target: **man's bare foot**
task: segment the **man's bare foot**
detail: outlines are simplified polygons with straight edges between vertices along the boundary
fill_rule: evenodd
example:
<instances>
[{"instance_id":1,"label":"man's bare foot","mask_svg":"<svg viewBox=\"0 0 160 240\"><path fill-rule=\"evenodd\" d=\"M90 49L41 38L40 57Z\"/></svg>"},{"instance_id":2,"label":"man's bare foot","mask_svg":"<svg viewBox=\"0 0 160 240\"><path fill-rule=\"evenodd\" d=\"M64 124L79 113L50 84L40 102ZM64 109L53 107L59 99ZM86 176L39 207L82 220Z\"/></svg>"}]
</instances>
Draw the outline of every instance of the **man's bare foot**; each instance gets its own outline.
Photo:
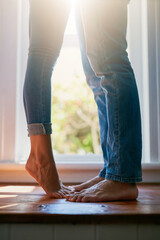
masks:
<instances>
[{"instance_id":1,"label":"man's bare foot","mask_svg":"<svg viewBox=\"0 0 160 240\"><path fill-rule=\"evenodd\" d=\"M75 202L99 202L110 201L129 200L135 200L138 196L138 189L136 185L136 184L123 183L109 180L104 180L98 183L87 189L80 191L82 192L70 194L65 196L65 197L68 201Z\"/></svg>"},{"instance_id":2,"label":"man's bare foot","mask_svg":"<svg viewBox=\"0 0 160 240\"><path fill-rule=\"evenodd\" d=\"M30 175L35 178L35 179L44 190L47 194L49 197L58 198L64 198L64 195L67 194L71 193L71 190L69 189L65 186L62 183L59 179L56 167L52 156L48 157L49 156L42 156L36 157L32 154L30 154L29 158L26 164L25 168Z\"/></svg>"},{"instance_id":3,"label":"man's bare foot","mask_svg":"<svg viewBox=\"0 0 160 240\"><path fill-rule=\"evenodd\" d=\"M78 192L91 187L96 184L103 180L104 180L104 178L97 176L83 183L78 185L68 186L69 188L76 192Z\"/></svg>"}]
</instances>

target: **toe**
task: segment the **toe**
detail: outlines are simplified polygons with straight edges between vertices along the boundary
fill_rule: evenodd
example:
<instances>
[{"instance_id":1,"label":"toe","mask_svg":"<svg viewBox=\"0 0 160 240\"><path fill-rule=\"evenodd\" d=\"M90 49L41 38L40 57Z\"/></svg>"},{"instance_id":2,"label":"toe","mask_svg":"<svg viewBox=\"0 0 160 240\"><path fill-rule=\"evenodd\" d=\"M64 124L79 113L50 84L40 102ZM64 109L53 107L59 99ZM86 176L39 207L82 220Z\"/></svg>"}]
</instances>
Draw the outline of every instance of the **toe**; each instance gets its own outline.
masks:
<instances>
[{"instance_id":1,"label":"toe","mask_svg":"<svg viewBox=\"0 0 160 240\"><path fill-rule=\"evenodd\" d=\"M81 199L84 197L80 195L79 195L76 200L76 202L81 202Z\"/></svg>"},{"instance_id":2,"label":"toe","mask_svg":"<svg viewBox=\"0 0 160 240\"><path fill-rule=\"evenodd\" d=\"M65 193L64 192L60 190L59 192L58 190L58 194L62 197L60 198L63 198L65 197Z\"/></svg>"},{"instance_id":3,"label":"toe","mask_svg":"<svg viewBox=\"0 0 160 240\"><path fill-rule=\"evenodd\" d=\"M90 197L83 196L81 199L81 202L90 202Z\"/></svg>"},{"instance_id":4,"label":"toe","mask_svg":"<svg viewBox=\"0 0 160 240\"><path fill-rule=\"evenodd\" d=\"M61 199L62 198L60 194L56 193L53 193L48 195L52 198Z\"/></svg>"},{"instance_id":5,"label":"toe","mask_svg":"<svg viewBox=\"0 0 160 240\"><path fill-rule=\"evenodd\" d=\"M74 196L69 198L69 201L74 202L76 202L76 200L78 196L76 195Z\"/></svg>"},{"instance_id":6,"label":"toe","mask_svg":"<svg viewBox=\"0 0 160 240\"><path fill-rule=\"evenodd\" d=\"M69 199L73 198L75 195L75 194L68 193L70 194L65 194L65 198L69 201Z\"/></svg>"},{"instance_id":7,"label":"toe","mask_svg":"<svg viewBox=\"0 0 160 240\"><path fill-rule=\"evenodd\" d=\"M71 195L65 195L65 199L68 200L70 196Z\"/></svg>"},{"instance_id":8,"label":"toe","mask_svg":"<svg viewBox=\"0 0 160 240\"><path fill-rule=\"evenodd\" d=\"M65 195L71 194L70 193L71 191L63 189L64 196Z\"/></svg>"}]
</instances>

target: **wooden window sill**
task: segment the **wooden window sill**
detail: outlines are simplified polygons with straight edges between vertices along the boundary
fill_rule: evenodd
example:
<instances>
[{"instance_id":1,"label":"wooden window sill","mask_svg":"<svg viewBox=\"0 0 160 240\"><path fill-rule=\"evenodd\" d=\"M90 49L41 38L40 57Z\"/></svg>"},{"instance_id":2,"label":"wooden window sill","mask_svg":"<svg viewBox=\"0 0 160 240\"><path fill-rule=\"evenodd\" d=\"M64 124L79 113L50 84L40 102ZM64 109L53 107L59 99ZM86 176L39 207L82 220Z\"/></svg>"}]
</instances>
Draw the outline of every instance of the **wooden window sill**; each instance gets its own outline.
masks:
<instances>
[{"instance_id":1,"label":"wooden window sill","mask_svg":"<svg viewBox=\"0 0 160 240\"><path fill-rule=\"evenodd\" d=\"M45 194L43 190L39 186L31 185L20 186L0 185L0 223L51 223L58 224L63 223L67 224L76 223L82 224L117 223L144 223L160 224L160 185L149 185L139 184L139 196L137 201L106 202L100 203L73 203L69 202L64 199L49 199Z\"/></svg>"}]
</instances>

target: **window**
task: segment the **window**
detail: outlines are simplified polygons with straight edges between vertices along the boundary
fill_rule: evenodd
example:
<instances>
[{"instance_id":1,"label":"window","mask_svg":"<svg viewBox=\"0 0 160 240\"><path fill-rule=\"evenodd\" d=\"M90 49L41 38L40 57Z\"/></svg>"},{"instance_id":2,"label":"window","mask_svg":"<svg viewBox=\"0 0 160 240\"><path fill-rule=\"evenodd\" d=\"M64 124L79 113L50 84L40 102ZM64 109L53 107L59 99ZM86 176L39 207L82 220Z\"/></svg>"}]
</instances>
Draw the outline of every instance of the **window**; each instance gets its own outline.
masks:
<instances>
[{"instance_id":1,"label":"window","mask_svg":"<svg viewBox=\"0 0 160 240\"><path fill-rule=\"evenodd\" d=\"M2 0L0 4L0 62L0 159L1 163L8 162L25 163L28 156L30 147L26 123L22 98L22 91L26 66L28 43L28 24L29 8L27 0L21 1ZM143 159L144 167L146 163L160 163L160 79L160 67L159 69L160 53L159 43L160 37L160 11L160 4L158 0L151 1L143 0L131 0L128 11L128 51L133 68L135 72L140 99L142 122L143 146ZM91 91L85 83L85 77L82 70L79 50L73 20L73 14L71 14L65 34L63 48L55 70L53 73L52 84L53 95L54 101L63 90L59 83L62 76L59 70L63 67L66 56L72 52L73 59L69 59L67 74L68 88L71 81L75 84L75 89L79 81L83 82L86 94L90 94L90 99L89 104L95 105ZM84 164L94 162L95 166L98 162L102 163L102 157L99 145L99 137L96 129L96 143L93 144L93 140L90 126L86 126L85 135L82 139L71 139L78 143L72 146L67 145L63 152L61 152L59 146L53 145L57 163L63 162L65 165L72 162ZM54 116L63 119L63 113L57 112L53 105ZM76 101L76 91L70 100L70 104ZM96 118L96 105L93 114L95 118L95 122L98 127L98 118ZM58 137L58 125L55 124L55 131ZM64 111L68 103L66 94L65 102ZM72 67L73 73L69 67L76 61L78 62ZM81 100L77 98L77 106L81 104ZM90 151L96 153L91 155ZM82 125L86 123L81 121ZM72 124L74 130L74 121ZM71 155L65 155L69 152ZM53 122L56 121L52 118ZM62 120L61 124L64 124Z\"/></svg>"}]
</instances>

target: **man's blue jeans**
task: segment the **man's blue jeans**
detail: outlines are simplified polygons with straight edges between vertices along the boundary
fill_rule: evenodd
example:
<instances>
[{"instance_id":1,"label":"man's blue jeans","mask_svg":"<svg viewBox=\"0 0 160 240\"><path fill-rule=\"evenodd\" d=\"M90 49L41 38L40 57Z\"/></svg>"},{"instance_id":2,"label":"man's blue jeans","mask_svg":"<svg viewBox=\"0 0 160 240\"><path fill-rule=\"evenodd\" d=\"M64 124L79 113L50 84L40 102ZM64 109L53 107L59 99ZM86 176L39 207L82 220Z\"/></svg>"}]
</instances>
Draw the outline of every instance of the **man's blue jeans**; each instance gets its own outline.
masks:
<instances>
[{"instance_id":1,"label":"man's blue jeans","mask_svg":"<svg viewBox=\"0 0 160 240\"><path fill-rule=\"evenodd\" d=\"M87 83L92 90L97 104L100 129L100 138L104 161L104 166L98 175L104 178L116 181L130 183L138 182L142 181L142 171L141 166L142 148L141 117L139 99L136 82L133 70L129 61L127 51L126 31L127 27L127 4L128 0L78 0L74 5L76 13L76 22L84 71L86 76ZM70 8L67 0L30 0L30 42L27 69L24 86L24 104L28 127L28 135L52 134L51 113L51 79L52 71L59 55L63 40L63 36L69 14Z\"/></svg>"}]
</instances>

